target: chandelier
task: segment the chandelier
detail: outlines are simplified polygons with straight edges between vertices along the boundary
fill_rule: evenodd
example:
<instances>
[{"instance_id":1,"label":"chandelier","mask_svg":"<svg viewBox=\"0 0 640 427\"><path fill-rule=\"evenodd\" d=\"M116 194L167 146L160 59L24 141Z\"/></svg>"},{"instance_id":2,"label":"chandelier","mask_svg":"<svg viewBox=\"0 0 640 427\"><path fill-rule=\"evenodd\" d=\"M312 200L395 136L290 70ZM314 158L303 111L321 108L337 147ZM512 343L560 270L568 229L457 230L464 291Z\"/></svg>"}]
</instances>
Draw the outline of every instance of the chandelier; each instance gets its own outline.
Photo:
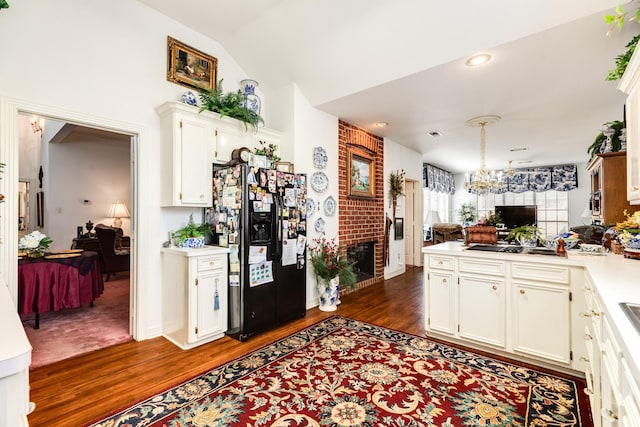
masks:
<instances>
[{"instance_id":1,"label":"chandelier","mask_svg":"<svg viewBox=\"0 0 640 427\"><path fill-rule=\"evenodd\" d=\"M489 193L498 192L504 188L501 174L497 173L493 170L488 170L485 165L486 135L485 126L499 121L501 116L493 115L472 118L465 123L469 126L480 126L481 130L480 151L481 162L480 169L470 174L467 172L464 187L470 193L478 195L485 195Z\"/></svg>"}]
</instances>

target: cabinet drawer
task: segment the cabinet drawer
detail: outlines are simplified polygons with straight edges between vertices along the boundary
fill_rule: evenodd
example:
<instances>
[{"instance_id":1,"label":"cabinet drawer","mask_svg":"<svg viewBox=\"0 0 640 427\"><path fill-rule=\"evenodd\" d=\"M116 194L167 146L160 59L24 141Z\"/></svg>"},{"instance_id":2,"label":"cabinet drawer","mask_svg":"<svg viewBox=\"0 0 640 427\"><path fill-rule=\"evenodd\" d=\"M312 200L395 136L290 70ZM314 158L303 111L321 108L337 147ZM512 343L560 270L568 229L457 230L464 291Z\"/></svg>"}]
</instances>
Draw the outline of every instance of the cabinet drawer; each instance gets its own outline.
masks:
<instances>
[{"instance_id":1,"label":"cabinet drawer","mask_svg":"<svg viewBox=\"0 0 640 427\"><path fill-rule=\"evenodd\" d=\"M453 270L454 266L454 257L449 256L433 255L429 255L429 267L432 268L440 269Z\"/></svg>"},{"instance_id":2,"label":"cabinet drawer","mask_svg":"<svg viewBox=\"0 0 640 427\"><path fill-rule=\"evenodd\" d=\"M566 267L562 267L546 264L530 264L513 262L512 265L512 277L514 278L561 283L569 283L569 269Z\"/></svg>"},{"instance_id":3,"label":"cabinet drawer","mask_svg":"<svg viewBox=\"0 0 640 427\"><path fill-rule=\"evenodd\" d=\"M497 261L485 259L465 258L460 258L460 262L459 271L467 273L476 273L503 276L506 274L506 263L502 261Z\"/></svg>"},{"instance_id":4,"label":"cabinet drawer","mask_svg":"<svg viewBox=\"0 0 640 427\"><path fill-rule=\"evenodd\" d=\"M604 363L607 367L611 377L610 379L611 383L616 390L620 384L621 371L620 362L622 358L622 353L618 345L613 336L613 334L609 326L607 319L603 318L602 321L602 338L603 342L602 349Z\"/></svg>"},{"instance_id":5,"label":"cabinet drawer","mask_svg":"<svg viewBox=\"0 0 640 427\"><path fill-rule=\"evenodd\" d=\"M198 257L197 264L197 268L199 272L217 269L222 269L226 264L226 257L218 256L204 256Z\"/></svg>"}]
</instances>

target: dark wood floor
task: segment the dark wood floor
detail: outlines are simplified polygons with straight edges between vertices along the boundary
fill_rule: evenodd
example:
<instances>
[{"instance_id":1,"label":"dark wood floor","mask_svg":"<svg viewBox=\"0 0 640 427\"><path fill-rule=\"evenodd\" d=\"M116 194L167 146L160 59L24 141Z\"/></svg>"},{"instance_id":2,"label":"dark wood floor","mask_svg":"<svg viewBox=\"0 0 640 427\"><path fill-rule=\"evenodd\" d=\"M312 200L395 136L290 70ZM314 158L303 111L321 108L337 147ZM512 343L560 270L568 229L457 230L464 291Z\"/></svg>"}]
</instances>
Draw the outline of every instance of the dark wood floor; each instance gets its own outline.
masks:
<instances>
[{"instance_id":1,"label":"dark wood floor","mask_svg":"<svg viewBox=\"0 0 640 427\"><path fill-rule=\"evenodd\" d=\"M254 337L243 343L227 337L188 351L183 351L162 337L141 342L129 342L32 370L30 374L31 390L31 399L37 406L29 418L30 426L80 426L180 383L206 371L335 314L418 335L424 336L422 280L422 268L412 268L407 273L382 283L362 289L342 297L342 303L336 312L324 313L315 308L308 311L306 317L269 332Z\"/></svg>"}]
</instances>

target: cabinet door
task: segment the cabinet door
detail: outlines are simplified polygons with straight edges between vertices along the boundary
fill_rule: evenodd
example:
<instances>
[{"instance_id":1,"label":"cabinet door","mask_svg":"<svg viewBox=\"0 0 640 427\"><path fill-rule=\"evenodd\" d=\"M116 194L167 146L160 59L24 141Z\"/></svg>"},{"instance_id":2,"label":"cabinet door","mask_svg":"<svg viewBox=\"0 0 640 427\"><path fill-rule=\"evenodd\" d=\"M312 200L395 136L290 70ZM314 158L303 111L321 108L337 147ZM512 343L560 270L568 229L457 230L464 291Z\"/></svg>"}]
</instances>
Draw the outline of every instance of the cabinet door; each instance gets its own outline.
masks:
<instances>
[{"instance_id":1,"label":"cabinet door","mask_svg":"<svg viewBox=\"0 0 640 427\"><path fill-rule=\"evenodd\" d=\"M627 200L632 204L640 204L640 110L640 91L637 87L632 90L627 99L626 106L626 120L627 150Z\"/></svg>"},{"instance_id":2,"label":"cabinet door","mask_svg":"<svg viewBox=\"0 0 640 427\"><path fill-rule=\"evenodd\" d=\"M616 372L615 374L610 368L611 355L604 351L603 350L602 355L601 399L602 404L600 416L602 421L602 427L619 427L620 401L619 393L615 379ZM599 416L596 412L595 416Z\"/></svg>"},{"instance_id":3,"label":"cabinet door","mask_svg":"<svg viewBox=\"0 0 640 427\"><path fill-rule=\"evenodd\" d=\"M181 205L190 206L211 206L212 190L211 186L213 153L215 141L215 134L213 129L207 121L186 116L182 116L179 123L180 164L176 166L180 173L180 199Z\"/></svg>"},{"instance_id":4,"label":"cabinet door","mask_svg":"<svg viewBox=\"0 0 640 427\"><path fill-rule=\"evenodd\" d=\"M505 347L506 332L505 315L506 309L505 282L500 278L463 276L461 274L459 290L459 333L460 337L469 339L503 348Z\"/></svg>"},{"instance_id":5,"label":"cabinet door","mask_svg":"<svg viewBox=\"0 0 640 427\"><path fill-rule=\"evenodd\" d=\"M224 333L227 328L227 305L226 281L221 272L207 272L198 275L196 289L197 311L196 316L197 340L211 335Z\"/></svg>"},{"instance_id":6,"label":"cabinet door","mask_svg":"<svg viewBox=\"0 0 640 427\"><path fill-rule=\"evenodd\" d=\"M513 282L513 312L514 351L515 351L564 363L570 363L570 325L569 313L570 307L568 287L548 284L526 283Z\"/></svg>"},{"instance_id":7,"label":"cabinet door","mask_svg":"<svg viewBox=\"0 0 640 427\"><path fill-rule=\"evenodd\" d=\"M436 271L432 270L429 272L428 289L428 295L426 295L427 323L426 329L444 333L451 335L455 335L455 287L452 272Z\"/></svg>"}]
</instances>

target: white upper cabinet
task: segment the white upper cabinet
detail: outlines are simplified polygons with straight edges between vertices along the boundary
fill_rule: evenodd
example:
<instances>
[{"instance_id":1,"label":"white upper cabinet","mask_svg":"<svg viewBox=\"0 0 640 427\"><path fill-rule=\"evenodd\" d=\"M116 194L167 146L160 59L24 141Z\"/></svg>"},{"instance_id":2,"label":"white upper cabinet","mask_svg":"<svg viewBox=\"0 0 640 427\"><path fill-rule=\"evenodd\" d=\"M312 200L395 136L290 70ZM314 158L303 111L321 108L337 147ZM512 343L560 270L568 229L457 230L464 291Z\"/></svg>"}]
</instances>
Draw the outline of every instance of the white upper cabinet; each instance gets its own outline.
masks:
<instances>
[{"instance_id":1,"label":"white upper cabinet","mask_svg":"<svg viewBox=\"0 0 640 427\"><path fill-rule=\"evenodd\" d=\"M632 204L640 204L640 90L639 86L640 76L640 49L637 49L634 53L624 74L617 88L627 94L626 111L627 159L627 200Z\"/></svg>"}]
</instances>

